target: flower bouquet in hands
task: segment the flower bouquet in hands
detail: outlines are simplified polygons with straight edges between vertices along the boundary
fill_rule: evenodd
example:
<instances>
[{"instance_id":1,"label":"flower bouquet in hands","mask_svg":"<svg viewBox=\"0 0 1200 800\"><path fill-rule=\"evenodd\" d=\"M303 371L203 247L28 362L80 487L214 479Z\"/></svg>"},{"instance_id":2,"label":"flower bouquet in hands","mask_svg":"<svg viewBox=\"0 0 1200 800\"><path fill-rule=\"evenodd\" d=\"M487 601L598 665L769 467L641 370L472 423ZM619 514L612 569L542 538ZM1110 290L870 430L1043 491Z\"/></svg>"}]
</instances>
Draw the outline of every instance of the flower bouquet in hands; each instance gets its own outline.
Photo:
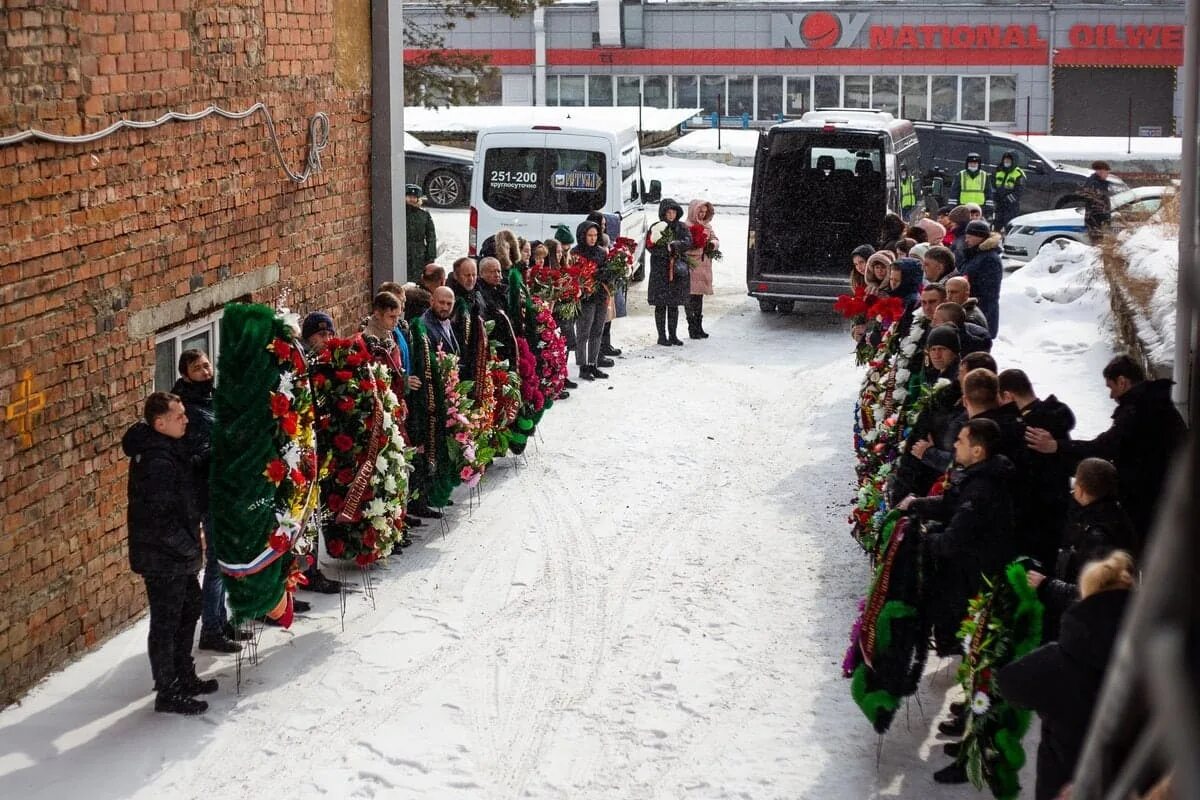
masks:
<instances>
[{"instance_id":1,"label":"flower bouquet in hands","mask_svg":"<svg viewBox=\"0 0 1200 800\"><path fill-rule=\"evenodd\" d=\"M627 289L630 277L633 271L634 259L637 248L636 240L621 236L608 251L605 268L605 274L602 280L611 293L617 293Z\"/></svg>"},{"instance_id":2,"label":"flower bouquet in hands","mask_svg":"<svg viewBox=\"0 0 1200 800\"><path fill-rule=\"evenodd\" d=\"M572 312L570 317L564 313L564 318L572 318L578 311L577 287L573 287L571 280L564 269L555 266L535 264L528 269L528 288L533 296L540 297L553 306L560 306L560 314L565 310L561 306L569 306L565 311Z\"/></svg>"},{"instance_id":3,"label":"flower bouquet in hands","mask_svg":"<svg viewBox=\"0 0 1200 800\"><path fill-rule=\"evenodd\" d=\"M850 321L852 326L866 326L869 312L875 300L875 296L867 295L864 286L859 286L854 289L853 294L840 294L834 304L834 310ZM875 353L876 348L871 343L871 338L868 331L864 330L863 335L857 339L855 349L856 365L861 366L868 363Z\"/></svg>"},{"instance_id":4,"label":"flower bouquet in hands","mask_svg":"<svg viewBox=\"0 0 1200 800\"><path fill-rule=\"evenodd\" d=\"M597 291L599 266L592 260L577 254L573 254L569 256L567 264L564 270L571 284L576 304L574 316L578 314L578 303L584 299L590 298Z\"/></svg>"}]
</instances>

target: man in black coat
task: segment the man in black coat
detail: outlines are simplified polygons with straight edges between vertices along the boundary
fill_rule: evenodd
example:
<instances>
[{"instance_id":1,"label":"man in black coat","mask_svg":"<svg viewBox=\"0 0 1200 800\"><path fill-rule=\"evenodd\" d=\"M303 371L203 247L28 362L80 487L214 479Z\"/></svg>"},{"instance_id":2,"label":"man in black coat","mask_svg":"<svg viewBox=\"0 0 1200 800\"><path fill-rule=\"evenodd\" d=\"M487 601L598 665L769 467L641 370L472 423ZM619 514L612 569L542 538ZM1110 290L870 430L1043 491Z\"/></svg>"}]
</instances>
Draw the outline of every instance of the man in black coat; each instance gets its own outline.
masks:
<instances>
[{"instance_id":1,"label":"man in black coat","mask_svg":"<svg viewBox=\"0 0 1200 800\"><path fill-rule=\"evenodd\" d=\"M1018 476L1019 486L1018 492L1024 499L1017 522L1018 542L1022 554L1034 559L1046 569L1052 569L1066 518L1070 491L1069 479L1070 471L1059 454L1044 454L1024 449L1024 468ZM1053 395L1043 400L1038 398L1027 375L1020 369L1008 369L997 375L1002 406L1017 410L1022 426L1046 429L1057 439L1068 440L1076 422L1073 412Z\"/></svg>"},{"instance_id":2,"label":"man in black coat","mask_svg":"<svg viewBox=\"0 0 1200 800\"><path fill-rule=\"evenodd\" d=\"M1060 617L1079 597L1078 577L1083 567L1090 561L1106 558L1113 550L1119 549L1131 552L1135 539L1132 523L1118 500L1119 481L1116 469L1111 463L1096 457L1082 460L1076 470L1071 495L1074 501L1068 512L1060 547L1052 564L1052 577L1037 571L1029 571L1029 584L1035 588L1046 610L1043 626L1043 641L1051 641L1057 638Z\"/></svg>"},{"instance_id":3,"label":"man in black coat","mask_svg":"<svg viewBox=\"0 0 1200 800\"><path fill-rule=\"evenodd\" d=\"M925 344L926 360L926 383L934 387L943 379L950 382L932 390L933 394L913 425L889 482L889 499L893 503L909 494L924 496L944 470L923 462L919 455L931 447L952 450L959 423L955 422L961 409L961 386L958 379L959 355L960 344L957 330L952 326L934 326L927 335Z\"/></svg>"},{"instance_id":4,"label":"man in black coat","mask_svg":"<svg viewBox=\"0 0 1200 800\"><path fill-rule=\"evenodd\" d=\"M206 353L198 349L188 349L181 354L178 363L179 377L171 391L182 400L189 422L181 444L193 467L194 502L204 526L205 540L205 565L202 586L202 610L199 649L236 654L242 647L234 640L240 636L228 622L225 601L225 589L210 533L213 527L208 512L208 478L211 459L211 436L214 420L213 398L214 380L213 367Z\"/></svg>"},{"instance_id":5,"label":"man in black coat","mask_svg":"<svg viewBox=\"0 0 1200 800\"><path fill-rule=\"evenodd\" d=\"M958 271L969 281L972 295L978 299L979 308L987 319L989 336L994 339L998 333L999 299L1003 275L1001 237L999 233L992 232L984 220L972 220L966 227L964 240L966 245L962 260L958 264Z\"/></svg>"},{"instance_id":6,"label":"man in black coat","mask_svg":"<svg viewBox=\"0 0 1200 800\"><path fill-rule=\"evenodd\" d=\"M460 350L459 375L464 380L474 380L477 361L486 351L486 333L483 327L486 314L486 305L478 290L478 268L474 258L464 257L454 261L452 274L447 278L446 287L453 291L455 298L452 325Z\"/></svg>"},{"instance_id":7,"label":"man in black coat","mask_svg":"<svg viewBox=\"0 0 1200 800\"><path fill-rule=\"evenodd\" d=\"M1001 437L1000 426L990 419L971 419L960 430L955 443L955 460L960 468L953 471L945 491L940 496L921 498L910 496L901 501L899 508L913 513L923 521L923 540L937 572L936 588L927 593L931 599L926 617L932 622L938 654L960 654L958 629L970 599L979 591L984 576L992 577L1014 557L1012 496L1009 489L1013 467L1010 461L998 453Z\"/></svg>"},{"instance_id":8,"label":"man in black coat","mask_svg":"<svg viewBox=\"0 0 1200 800\"><path fill-rule=\"evenodd\" d=\"M1082 185L1080 191L1085 200L1084 213L1085 225L1093 242L1098 242L1103 236L1111 217L1111 200L1108 179L1110 172L1110 165L1104 161L1097 161L1090 164L1093 172Z\"/></svg>"},{"instance_id":9,"label":"man in black coat","mask_svg":"<svg viewBox=\"0 0 1200 800\"><path fill-rule=\"evenodd\" d=\"M1120 482L1120 500L1132 519L1137 536L1133 556L1140 561L1154 520L1173 453L1186 436L1186 425L1170 398L1171 380L1147 380L1141 365L1128 355L1114 357L1104 369L1103 374L1111 398L1117 401L1110 428L1094 439L1086 441L1058 439L1048 430L1036 427L1027 428L1026 441L1032 450L1046 454L1061 453L1066 467L1072 470L1083 458L1096 457L1111 461L1116 466Z\"/></svg>"},{"instance_id":10,"label":"man in black coat","mask_svg":"<svg viewBox=\"0 0 1200 800\"><path fill-rule=\"evenodd\" d=\"M132 570L144 578L150 609L149 654L156 692L155 711L198 715L207 709L207 704L194 696L217 691L217 681L198 679L191 653L193 637L201 611L201 591L197 576L201 567L200 516L195 504L192 464L181 444L189 422L179 396L157 391L146 400L142 420L131 427L122 438L123 451L131 458L128 482L129 559Z\"/></svg>"},{"instance_id":11,"label":"man in black coat","mask_svg":"<svg viewBox=\"0 0 1200 800\"><path fill-rule=\"evenodd\" d=\"M958 330L961 344L961 356L976 352L990 352L993 343L986 328L970 322L963 307L957 303L948 301L938 305L933 316L933 325L952 325Z\"/></svg>"}]
</instances>

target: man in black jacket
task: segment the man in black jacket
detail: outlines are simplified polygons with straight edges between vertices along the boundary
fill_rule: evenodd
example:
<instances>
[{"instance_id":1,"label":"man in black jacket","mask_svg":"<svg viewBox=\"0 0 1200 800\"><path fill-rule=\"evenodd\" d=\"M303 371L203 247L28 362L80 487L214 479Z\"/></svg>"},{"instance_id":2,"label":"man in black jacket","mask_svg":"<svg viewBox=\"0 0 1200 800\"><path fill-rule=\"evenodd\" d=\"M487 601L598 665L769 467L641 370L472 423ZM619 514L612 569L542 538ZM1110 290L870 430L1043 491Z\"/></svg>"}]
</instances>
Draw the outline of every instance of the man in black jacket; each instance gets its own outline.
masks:
<instances>
[{"instance_id":1,"label":"man in black jacket","mask_svg":"<svg viewBox=\"0 0 1200 800\"><path fill-rule=\"evenodd\" d=\"M131 458L128 485L129 562L133 571L144 578L150 609L149 656L157 693L155 711L198 715L207 709L207 703L195 699L195 695L215 692L217 681L198 679L191 653L193 638L201 610L201 591L197 576L201 567L200 516L195 505L192 466L181 446L189 421L179 396L155 391L145 402L143 419L128 429L122 440L123 451Z\"/></svg>"},{"instance_id":2,"label":"man in black jacket","mask_svg":"<svg viewBox=\"0 0 1200 800\"><path fill-rule=\"evenodd\" d=\"M1084 215L1085 225L1093 242L1098 242L1103 236L1111 217L1111 202L1108 178L1111 169L1109 163L1102 161L1096 161L1091 164L1093 172L1082 185L1080 191L1085 200Z\"/></svg>"},{"instance_id":3,"label":"man in black jacket","mask_svg":"<svg viewBox=\"0 0 1200 800\"><path fill-rule=\"evenodd\" d=\"M1140 559L1146 545L1173 453L1186 436L1186 425L1170 399L1170 380L1147 380L1141 365L1128 355L1120 355L1110 361L1102 373L1112 399L1117 401L1110 428L1091 441L1057 439L1049 430L1036 427L1027 428L1026 441L1032 450L1045 454L1061 453L1066 467L1072 470L1083 458L1096 457L1111 461L1116 466L1120 482L1120 500L1131 518L1138 538L1133 553L1135 560Z\"/></svg>"},{"instance_id":4,"label":"man in black jacket","mask_svg":"<svg viewBox=\"0 0 1200 800\"><path fill-rule=\"evenodd\" d=\"M1005 456L999 454L1002 436L1000 426L994 420L976 417L966 422L955 441L955 458L957 465L942 496L919 498L909 496L898 505L923 520L923 543L931 563L925 617L932 625L936 651L942 656L962 654L958 630L971 598L981 590L984 578L993 579L1016 554L1013 539L1014 516L1011 489L1013 466ZM934 773L937 783L966 783L967 775L958 761ZM951 735L962 735L966 716L960 713L938 727L941 732Z\"/></svg>"},{"instance_id":5,"label":"man in black jacket","mask_svg":"<svg viewBox=\"0 0 1200 800\"><path fill-rule=\"evenodd\" d=\"M921 498L910 496L901 501L898 508L913 512L925 522L924 539L927 550L937 565L940 591L929 593L933 599L929 617L933 623L938 652L944 655L957 654L961 650L957 632L970 598L979 591L984 576L990 577L1003 568L1015 554L1012 539L1013 522L1012 499L1009 487L1013 468L1010 461L998 453L1001 441L1000 425L990 419L971 419L960 430L955 442L955 459L959 467L951 473L946 490L940 496Z\"/></svg>"},{"instance_id":6,"label":"man in black jacket","mask_svg":"<svg viewBox=\"0 0 1200 800\"><path fill-rule=\"evenodd\" d=\"M1021 554L1033 558L1047 570L1053 567L1067 513L1070 487L1069 482L1070 473L1059 454L1045 454L1026 450L1023 469L1018 476L1018 492L1025 499L1018 509L1017 532ZM1075 418L1070 408L1051 395L1044 400L1038 398L1026 373L1018 369L1008 369L997 375L1002 407L1016 409L1022 426L1048 429L1056 439L1068 440L1075 425Z\"/></svg>"},{"instance_id":7,"label":"man in black jacket","mask_svg":"<svg viewBox=\"0 0 1200 800\"><path fill-rule=\"evenodd\" d=\"M213 399L214 371L207 354L198 349L188 349L181 354L178 363L179 378L171 390L182 400L188 419L188 425L181 443L193 469L194 504L204 524L205 546L205 565L202 586L202 603L200 649L225 653L236 653L242 648L235 640L242 637L228 621L225 600L225 589L210 534L213 526L208 511L208 476L211 459L211 435L214 419Z\"/></svg>"},{"instance_id":8,"label":"man in black jacket","mask_svg":"<svg viewBox=\"0 0 1200 800\"><path fill-rule=\"evenodd\" d=\"M1061 536L1061 545L1053 562L1047 566L1054 571L1050 574L1030 570L1029 583L1037 592L1045 607L1043 626L1043 642L1057 639L1060 618L1065 610L1079 599L1078 578L1086 562L1106 558L1115 548L1131 552L1135 537L1131 521L1118 501L1119 481L1115 467L1103 459L1089 458L1081 461L1077 469L1071 495L1075 502L1068 512L1066 524Z\"/></svg>"}]
</instances>

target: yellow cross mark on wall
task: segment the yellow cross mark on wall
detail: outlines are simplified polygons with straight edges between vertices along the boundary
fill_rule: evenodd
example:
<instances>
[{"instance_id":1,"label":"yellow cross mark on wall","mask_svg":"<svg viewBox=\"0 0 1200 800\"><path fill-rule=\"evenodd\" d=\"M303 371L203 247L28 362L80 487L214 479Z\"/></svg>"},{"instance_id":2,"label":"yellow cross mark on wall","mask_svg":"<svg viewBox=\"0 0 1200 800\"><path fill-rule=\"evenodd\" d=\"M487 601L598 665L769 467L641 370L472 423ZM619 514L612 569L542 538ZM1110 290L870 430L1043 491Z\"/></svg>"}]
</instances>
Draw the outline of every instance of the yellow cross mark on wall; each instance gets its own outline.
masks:
<instances>
[{"instance_id":1,"label":"yellow cross mark on wall","mask_svg":"<svg viewBox=\"0 0 1200 800\"><path fill-rule=\"evenodd\" d=\"M6 422L16 422L16 428L21 437L23 447L32 447L33 439L32 435L36 416L45 408L45 398L43 392L33 392L32 372L26 369L21 380L14 389L13 398L6 408L5 413Z\"/></svg>"}]
</instances>

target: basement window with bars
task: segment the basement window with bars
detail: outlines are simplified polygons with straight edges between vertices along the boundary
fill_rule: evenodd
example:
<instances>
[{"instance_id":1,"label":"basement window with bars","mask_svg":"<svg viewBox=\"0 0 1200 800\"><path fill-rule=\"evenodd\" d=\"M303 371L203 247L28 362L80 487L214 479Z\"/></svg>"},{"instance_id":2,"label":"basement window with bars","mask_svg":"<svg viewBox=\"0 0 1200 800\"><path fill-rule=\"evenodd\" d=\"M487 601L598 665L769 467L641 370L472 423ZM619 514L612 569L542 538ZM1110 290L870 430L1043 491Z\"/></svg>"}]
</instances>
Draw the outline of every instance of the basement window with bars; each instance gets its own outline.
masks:
<instances>
[{"instance_id":1,"label":"basement window with bars","mask_svg":"<svg viewBox=\"0 0 1200 800\"><path fill-rule=\"evenodd\" d=\"M216 370L219 342L219 330L222 312L218 311L210 315L160 332L156 335L155 358L155 374L154 387L155 391L170 391L179 377L178 366L179 356L188 349L197 349L205 351Z\"/></svg>"}]
</instances>

